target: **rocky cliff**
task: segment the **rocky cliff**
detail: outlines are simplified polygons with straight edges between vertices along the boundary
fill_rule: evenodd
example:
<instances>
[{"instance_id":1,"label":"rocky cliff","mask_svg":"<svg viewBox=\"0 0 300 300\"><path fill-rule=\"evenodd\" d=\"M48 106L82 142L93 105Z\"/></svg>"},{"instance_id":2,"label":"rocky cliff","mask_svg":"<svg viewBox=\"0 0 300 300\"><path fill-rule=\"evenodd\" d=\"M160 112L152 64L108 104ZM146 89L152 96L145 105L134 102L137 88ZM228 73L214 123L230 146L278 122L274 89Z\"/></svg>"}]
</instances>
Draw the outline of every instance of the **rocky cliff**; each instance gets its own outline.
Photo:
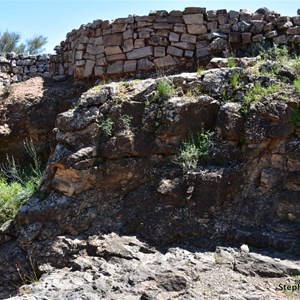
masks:
<instances>
[{"instance_id":1,"label":"rocky cliff","mask_svg":"<svg viewBox=\"0 0 300 300\"><path fill-rule=\"evenodd\" d=\"M57 115L55 125L56 141L38 191L19 211L15 219L4 224L0 230L0 298L16 294L18 286L34 281L42 275L39 284L22 287L22 294L32 294L15 299L53 299L64 294L64 299L121 299L222 299L284 299L284 295L274 289L288 280L287 276L300 275L299 259L293 255L300 255L299 221L300 217L300 155L299 60L290 58L275 61L258 58L212 59L206 70L142 80L135 79L108 83L102 82L82 93L72 108ZM253 253L239 253L236 249L219 246L240 246L244 242L257 251L267 250L268 257ZM56 87L68 97L74 98L80 90L67 93L69 81L62 88L58 82L49 90L55 94ZM222 284L217 280L221 273L228 274L227 281L222 277ZM237 288L232 281L245 291L241 296L237 294Z\"/></svg>"}]
</instances>

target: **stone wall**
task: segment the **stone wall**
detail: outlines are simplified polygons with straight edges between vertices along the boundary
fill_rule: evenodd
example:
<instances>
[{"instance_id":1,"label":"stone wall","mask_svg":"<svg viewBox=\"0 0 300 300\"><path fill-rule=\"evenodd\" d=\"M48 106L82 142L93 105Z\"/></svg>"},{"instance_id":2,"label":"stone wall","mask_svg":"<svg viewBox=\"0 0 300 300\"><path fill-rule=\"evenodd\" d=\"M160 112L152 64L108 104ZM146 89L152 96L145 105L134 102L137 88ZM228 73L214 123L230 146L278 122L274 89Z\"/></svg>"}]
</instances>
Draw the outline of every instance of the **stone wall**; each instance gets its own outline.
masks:
<instances>
[{"instance_id":1,"label":"stone wall","mask_svg":"<svg viewBox=\"0 0 300 300\"><path fill-rule=\"evenodd\" d=\"M291 17L281 16L277 13L266 8L260 8L254 13L244 9L237 11L223 9L219 10L205 10L207 8L189 7L181 11L153 11L147 16L130 16L117 19L111 22L106 20L97 20L67 34L66 40L56 47L57 55L52 57L50 71L51 75L66 75L73 76L78 79L118 75L168 68L173 68L177 69L181 67L185 69L196 66L195 61L215 56L224 55L225 51L236 50L246 50L254 43L266 38L276 44L300 44L300 16Z\"/></svg>"},{"instance_id":2,"label":"stone wall","mask_svg":"<svg viewBox=\"0 0 300 300\"><path fill-rule=\"evenodd\" d=\"M49 77L49 66L50 54L36 55L17 54L13 52L11 53L6 53L4 56L0 57L0 86L17 82L24 81L32 77L38 76Z\"/></svg>"}]
</instances>

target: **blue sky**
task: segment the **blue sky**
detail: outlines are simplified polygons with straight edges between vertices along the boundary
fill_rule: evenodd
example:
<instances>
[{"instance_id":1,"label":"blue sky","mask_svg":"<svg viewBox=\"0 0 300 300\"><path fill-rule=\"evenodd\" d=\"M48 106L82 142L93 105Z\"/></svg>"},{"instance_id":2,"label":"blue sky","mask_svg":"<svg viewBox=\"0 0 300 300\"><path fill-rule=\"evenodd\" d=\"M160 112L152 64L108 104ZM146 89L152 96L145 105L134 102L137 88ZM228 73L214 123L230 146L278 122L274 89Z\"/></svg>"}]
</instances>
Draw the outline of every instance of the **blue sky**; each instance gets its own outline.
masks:
<instances>
[{"instance_id":1,"label":"blue sky","mask_svg":"<svg viewBox=\"0 0 300 300\"><path fill-rule=\"evenodd\" d=\"M53 53L53 48L65 39L66 34L73 29L97 19L114 19L120 17L125 17L130 14L147 15L150 10L157 10L164 9L168 11L175 10L181 10L189 6L194 6L205 7L208 9L221 9L223 8L237 10L241 8L247 8L254 12L256 10L261 7L267 7L276 11L282 15L295 16L300 5L299 1L265 0L255 1L257 0L240 1L226 0L228 1L210 0L154 0L150 1L136 0L112 0L108 1L104 0L41 0L0 0L1 17L0 18L0 33L6 30L17 32L22 35L23 40L41 34L48 38L48 42L45 48L47 53Z\"/></svg>"}]
</instances>

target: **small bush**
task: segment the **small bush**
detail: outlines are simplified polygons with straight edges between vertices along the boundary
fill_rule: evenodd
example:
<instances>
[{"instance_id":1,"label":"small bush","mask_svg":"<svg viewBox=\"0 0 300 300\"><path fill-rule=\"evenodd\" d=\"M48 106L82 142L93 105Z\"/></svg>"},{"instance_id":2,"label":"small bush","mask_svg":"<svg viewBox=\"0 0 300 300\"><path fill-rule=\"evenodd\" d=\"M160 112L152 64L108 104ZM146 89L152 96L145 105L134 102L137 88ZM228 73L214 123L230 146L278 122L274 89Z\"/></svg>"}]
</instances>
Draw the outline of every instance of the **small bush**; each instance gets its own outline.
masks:
<instances>
[{"instance_id":1,"label":"small bush","mask_svg":"<svg viewBox=\"0 0 300 300\"><path fill-rule=\"evenodd\" d=\"M231 79L231 84L234 89L237 88L239 82L240 76L240 74L236 72L234 72Z\"/></svg>"},{"instance_id":2,"label":"small bush","mask_svg":"<svg viewBox=\"0 0 300 300\"><path fill-rule=\"evenodd\" d=\"M236 67L237 63L236 65L236 59L233 57L228 57L227 61L229 69L230 68Z\"/></svg>"},{"instance_id":3,"label":"small bush","mask_svg":"<svg viewBox=\"0 0 300 300\"><path fill-rule=\"evenodd\" d=\"M107 117L109 118L103 120L100 125L103 131L106 136L111 136L112 134L113 129L114 125L114 124L111 118Z\"/></svg>"},{"instance_id":4,"label":"small bush","mask_svg":"<svg viewBox=\"0 0 300 300\"><path fill-rule=\"evenodd\" d=\"M33 161L33 164L30 165L30 169L26 171L19 166L13 157L11 158L7 157L6 163L2 163L0 167L0 225L1 225L8 220L13 219L21 205L37 190L42 174L41 164L37 156L37 154L32 142L32 141L25 140L24 145L26 152L29 154Z\"/></svg>"},{"instance_id":5,"label":"small bush","mask_svg":"<svg viewBox=\"0 0 300 300\"><path fill-rule=\"evenodd\" d=\"M130 130L131 128L131 124L132 116L127 115L127 114L123 115L122 115L120 119L124 128L126 129L124 130Z\"/></svg>"},{"instance_id":6,"label":"small bush","mask_svg":"<svg viewBox=\"0 0 300 300\"><path fill-rule=\"evenodd\" d=\"M292 123L296 126L300 126L300 108L296 108L293 110L292 117Z\"/></svg>"},{"instance_id":7,"label":"small bush","mask_svg":"<svg viewBox=\"0 0 300 300\"><path fill-rule=\"evenodd\" d=\"M295 80L293 81L293 85L296 90L296 91L300 91L300 76L297 76Z\"/></svg>"},{"instance_id":8,"label":"small bush","mask_svg":"<svg viewBox=\"0 0 300 300\"><path fill-rule=\"evenodd\" d=\"M160 79L157 84L157 91L159 96L164 96L168 97L172 96L173 92L173 86L171 82L166 78L162 78L164 79Z\"/></svg>"},{"instance_id":9,"label":"small bush","mask_svg":"<svg viewBox=\"0 0 300 300\"><path fill-rule=\"evenodd\" d=\"M195 135L192 135L189 141L183 143L183 145L178 155L178 160L179 162L182 166L184 171L195 169L200 159L207 155L213 134L212 132L208 131L204 131Z\"/></svg>"},{"instance_id":10,"label":"small bush","mask_svg":"<svg viewBox=\"0 0 300 300\"><path fill-rule=\"evenodd\" d=\"M262 83L255 83L253 87L252 88L248 90L243 99L243 104L241 110L240 110L242 114L246 115L247 114L251 104L257 102L263 98L264 97L272 94L276 92L280 89L280 85L277 85L273 84L265 87L260 84Z\"/></svg>"}]
</instances>

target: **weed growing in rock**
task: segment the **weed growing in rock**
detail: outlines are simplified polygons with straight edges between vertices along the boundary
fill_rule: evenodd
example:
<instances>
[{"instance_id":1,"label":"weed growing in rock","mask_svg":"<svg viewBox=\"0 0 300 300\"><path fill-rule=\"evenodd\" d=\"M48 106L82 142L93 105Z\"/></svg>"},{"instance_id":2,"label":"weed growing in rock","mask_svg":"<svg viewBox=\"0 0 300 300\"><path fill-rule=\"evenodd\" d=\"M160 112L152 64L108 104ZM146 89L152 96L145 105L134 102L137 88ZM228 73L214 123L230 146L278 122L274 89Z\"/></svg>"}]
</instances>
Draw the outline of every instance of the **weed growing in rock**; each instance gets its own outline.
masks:
<instances>
[{"instance_id":1,"label":"weed growing in rock","mask_svg":"<svg viewBox=\"0 0 300 300\"><path fill-rule=\"evenodd\" d=\"M242 107L240 111L243 115L247 115L250 107L252 103L255 103L262 99L262 98L272 94L276 92L280 89L280 86L278 85L273 84L265 87L260 84L262 83L255 83L253 87L252 88L248 90L243 99L243 103Z\"/></svg>"},{"instance_id":2,"label":"weed growing in rock","mask_svg":"<svg viewBox=\"0 0 300 300\"><path fill-rule=\"evenodd\" d=\"M126 114L124 115L122 115L120 119L124 128L129 131L131 128L131 124L132 116L130 116Z\"/></svg>"},{"instance_id":3,"label":"weed growing in rock","mask_svg":"<svg viewBox=\"0 0 300 300\"><path fill-rule=\"evenodd\" d=\"M200 159L207 155L213 134L212 132L208 131L204 131L202 132L197 134L192 135L188 142L183 142L183 145L178 155L178 160L179 162L182 166L184 171L192 170L196 168L198 163Z\"/></svg>"},{"instance_id":4,"label":"weed growing in rock","mask_svg":"<svg viewBox=\"0 0 300 300\"><path fill-rule=\"evenodd\" d=\"M2 96L3 98L7 98L12 95L12 86L10 85L5 85L2 90Z\"/></svg>"},{"instance_id":5,"label":"weed growing in rock","mask_svg":"<svg viewBox=\"0 0 300 300\"><path fill-rule=\"evenodd\" d=\"M236 72L234 72L231 78L231 84L234 89L236 89L238 85L240 77L240 74Z\"/></svg>"},{"instance_id":6,"label":"weed growing in rock","mask_svg":"<svg viewBox=\"0 0 300 300\"><path fill-rule=\"evenodd\" d=\"M106 136L111 136L112 134L113 129L114 125L114 123L111 118L107 117L109 118L102 120L101 125L100 125L103 131Z\"/></svg>"},{"instance_id":7,"label":"weed growing in rock","mask_svg":"<svg viewBox=\"0 0 300 300\"><path fill-rule=\"evenodd\" d=\"M200 64L197 69L197 75L200 76L201 76L204 70L204 69Z\"/></svg>"},{"instance_id":8,"label":"weed growing in rock","mask_svg":"<svg viewBox=\"0 0 300 300\"><path fill-rule=\"evenodd\" d=\"M296 108L293 110L292 117L292 123L296 126L300 126L300 108Z\"/></svg>"},{"instance_id":9,"label":"weed growing in rock","mask_svg":"<svg viewBox=\"0 0 300 300\"><path fill-rule=\"evenodd\" d=\"M42 168L32 141L24 140L24 146L26 151L30 156L34 163L30 165L30 169L26 172L18 164L13 157L7 156L6 162L1 164L0 169L0 225L10 219L14 218L17 212L20 207L36 190L39 184L42 173Z\"/></svg>"},{"instance_id":10,"label":"weed growing in rock","mask_svg":"<svg viewBox=\"0 0 300 300\"><path fill-rule=\"evenodd\" d=\"M300 76L297 76L295 80L293 81L293 85L297 92L300 92Z\"/></svg>"},{"instance_id":11,"label":"weed growing in rock","mask_svg":"<svg viewBox=\"0 0 300 300\"><path fill-rule=\"evenodd\" d=\"M30 267L31 269L30 273L27 275L22 273L18 266L17 267L18 274L20 278L23 285L27 285L31 284L36 283L39 281L39 277L36 270L36 267L33 261L31 256L29 256Z\"/></svg>"},{"instance_id":12,"label":"weed growing in rock","mask_svg":"<svg viewBox=\"0 0 300 300\"><path fill-rule=\"evenodd\" d=\"M157 91L159 96L163 96L168 97L172 96L173 92L173 86L171 81L166 78L162 78L164 79L160 79L157 84Z\"/></svg>"},{"instance_id":13,"label":"weed growing in rock","mask_svg":"<svg viewBox=\"0 0 300 300\"><path fill-rule=\"evenodd\" d=\"M227 62L229 68L237 67L236 66L236 59L233 57L228 57Z\"/></svg>"}]
</instances>

